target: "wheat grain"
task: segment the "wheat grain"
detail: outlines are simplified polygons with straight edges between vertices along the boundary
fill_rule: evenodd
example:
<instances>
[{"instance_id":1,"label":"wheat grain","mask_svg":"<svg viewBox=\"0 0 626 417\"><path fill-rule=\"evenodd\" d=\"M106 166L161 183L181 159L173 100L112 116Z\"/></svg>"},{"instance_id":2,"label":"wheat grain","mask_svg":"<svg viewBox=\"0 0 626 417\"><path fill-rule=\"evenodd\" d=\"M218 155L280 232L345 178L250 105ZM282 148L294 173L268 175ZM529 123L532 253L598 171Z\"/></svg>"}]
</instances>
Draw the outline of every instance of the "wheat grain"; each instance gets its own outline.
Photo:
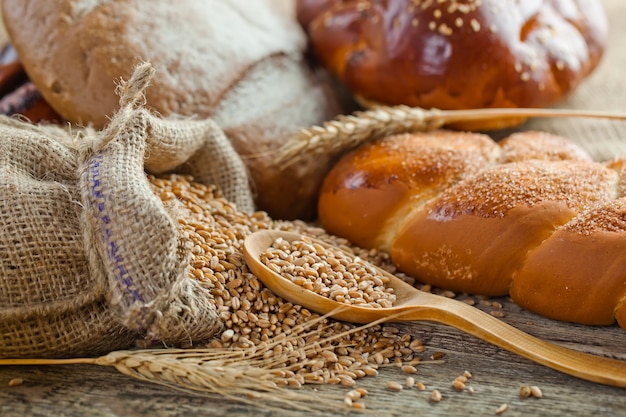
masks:
<instances>
[{"instance_id":1,"label":"wheat grain","mask_svg":"<svg viewBox=\"0 0 626 417\"><path fill-rule=\"evenodd\" d=\"M388 381L387 383L387 387L389 390L399 392L397 391L402 391L403 387L400 383L393 381Z\"/></svg>"},{"instance_id":2,"label":"wheat grain","mask_svg":"<svg viewBox=\"0 0 626 417\"><path fill-rule=\"evenodd\" d=\"M360 328L320 316L298 305L285 301L271 292L247 269L242 252L243 240L251 233L257 230L274 228L302 233L320 239L352 254L352 260L363 259L394 273L387 254L349 246L347 241L327 235L323 230L298 221L290 222L275 222L263 212L249 214L242 212L223 198L216 188L195 183L188 177L173 175L164 178L149 177L155 193L176 213L181 233L192 255L189 268L189 277L198 281L208 292L207 301L215 304L225 330L207 345L219 349L259 349L264 355L263 367L283 367L286 363L295 376L283 377L287 384L327 383L353 386L357 378L377 375L377 367L399 359L413 362L424 348L420 340L402 334L395 327L376 325L366 328ZM292 257L290 261L301 258L300 265L290 262L291 268L301 268L302 279L321 275L325 264L309 258L324 248L304 241L299 249L307 252L304 256ZM346 258L343 265L349 273L362 267ZM289 255L279 252L286 260ZM330 263L340 260L331 257ZM272 347L260 350L263 345ZM306 335L300 328L307 328Z\"/></svg>"},{"instance_id":3,"label":"wheat grain","mask_svg":"<svg viewBox=\"0 0 626 417\"><path fill-rule=\"evenodd\" d=\"M443 397L440 391L435 389L431 393L431 401L439 403L437 402L440 402L443 398Z\"/></svg>"},{"instance_id":4,"label":"wheat grain","mask_svg":"<svg viewBox=\"0 0 626 417\"><path fill-rule=\"evenodd\" d=\"M12 387L20 385L24 382L22 378L13 378L8 382L8 386Z\"/></svg>"},{"instance_id":5,"label":"wheat grain","mask_svg":"<svg viewBox=\"0 0 626 417\"><path fill-rule=\"evenodd\" d=\"M530 389L532 396L538 398L542 398L543 396L543 394L541 390L538 386L531 386Z\"/></svg>"},{"instance_id":6,"label":"wheat grain","mask_svg":"<svg viewBox=\"0 0 626 417\"><path fill-rule=\"evenodd\" d=\"M339 249L327 248L315 243L310 239L304 236L301 240L290 242L278 237L268 249L260 255L261 261L280 275L301 286L320 295L341 303L358 305L362 307L377 308L391 307L395 301L395 295L392 288L385 286L389 279L378 272L374 266L365 262L361 258L352 256ZM382 328L384 337L398 333L398 329L387 326Z\"/></svg>"}]
</instances>

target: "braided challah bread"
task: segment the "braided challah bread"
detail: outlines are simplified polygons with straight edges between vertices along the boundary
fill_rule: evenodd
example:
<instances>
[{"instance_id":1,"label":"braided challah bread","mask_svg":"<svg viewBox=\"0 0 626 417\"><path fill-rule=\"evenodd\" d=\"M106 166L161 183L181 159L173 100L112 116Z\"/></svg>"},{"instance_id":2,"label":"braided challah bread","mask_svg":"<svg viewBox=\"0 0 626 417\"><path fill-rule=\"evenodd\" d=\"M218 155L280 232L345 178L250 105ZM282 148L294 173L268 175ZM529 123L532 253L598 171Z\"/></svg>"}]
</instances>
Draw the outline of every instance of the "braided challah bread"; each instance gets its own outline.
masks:
<instances>
[{"instance_id":1,"label":"braided challah bread","mask_svg":"<svg viewBox=\"0 0 626 417\"><path fill-rule=\"evenodd\" d=\"M345 155L325 178L318 205L319 219L324 228L363 247L387 250L398 269L428 284L457 291L494 296L508 295L523 308L550 318L590 325L606 325L618 322L626 330L626 308L623 302L626 291L626 160L601 163L592 161L585 151L562 137L536 132L517 133L498 143L483 134L440 131L431 133L395 135L360 147Z\"/></svg>"}]
</instances>

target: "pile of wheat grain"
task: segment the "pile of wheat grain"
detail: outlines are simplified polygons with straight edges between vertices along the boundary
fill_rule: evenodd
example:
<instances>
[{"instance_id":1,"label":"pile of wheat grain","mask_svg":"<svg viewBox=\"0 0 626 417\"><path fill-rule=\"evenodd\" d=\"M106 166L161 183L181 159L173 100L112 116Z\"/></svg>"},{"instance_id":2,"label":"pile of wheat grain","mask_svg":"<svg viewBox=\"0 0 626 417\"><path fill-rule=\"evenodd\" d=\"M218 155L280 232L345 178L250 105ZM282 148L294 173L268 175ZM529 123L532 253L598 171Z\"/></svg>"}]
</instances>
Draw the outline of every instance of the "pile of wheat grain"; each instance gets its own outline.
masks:
<instances>
[{"instance_id":1,"label":"pile of wheat grain","mask_svg":"<svg viewBox=\"0 0 626 417\"><path fill-rule=\"evenodd\" d=\"M401 335L397 327L386 325L377 325L364 329L356 329L353 325L324 318L298 305L285 301L266 288L256 276L249 272L242 253L243 240L252 232L263 229L279 229L304 233L345 248L346 240L329 236L321 229L300 222L274 221L262 212L246 214L221 197L215 188L195 183L188 177L173 175L161 178L149 177L154 190L166 205L180 204L178 221L184 236L188 240L193 257L189 274L209 290L212 297L207 302L214 303L224 324L224 331L208 346L219 348L249 348L273 342L273 348L264 352L267 358L273 358L278 366L289 364L291 372L285 375L284 383L297 386L307 383L325 383L352 386L358 378L368 375L376 375L378 366L389 363L416 364L420 359L417 354L424 351L423 343L409 335ZM354 248L348 248L356 251L355 255L391 269L386 254ZM281 341L281 335L290 335Z\"/></svg>"}]
</instances>

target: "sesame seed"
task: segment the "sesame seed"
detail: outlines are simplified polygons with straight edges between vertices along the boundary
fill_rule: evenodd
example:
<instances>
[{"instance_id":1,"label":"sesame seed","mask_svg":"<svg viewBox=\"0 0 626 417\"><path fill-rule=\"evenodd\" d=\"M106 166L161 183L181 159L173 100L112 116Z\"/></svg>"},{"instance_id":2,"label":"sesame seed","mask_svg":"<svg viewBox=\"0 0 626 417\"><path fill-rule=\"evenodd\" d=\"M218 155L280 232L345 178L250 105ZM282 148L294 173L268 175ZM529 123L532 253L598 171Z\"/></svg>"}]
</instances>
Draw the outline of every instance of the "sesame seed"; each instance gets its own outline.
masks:
<instances>
[{"instance_id":1,"label":"sesame seed","mask_svg":"<svg viewBox=\"0 0 626 417\"><path fill-rule=\"evenodd\" d=\"M475 19L472 19L470 22L470 24L472 28L475 32L479 32L481 28L481 26L479 22Z\"/></svg>"},{"instance_id":2,"label":"sesame seed","mask_svg":"<svg viewBox=\"0 0 626 417\"><path fill-rule=\"evenodd\" d=\"M447 36L451 35L453 32L452 28L451 28L444 23L439 26L439 33L440 33Z\"/></svg>"}]
</instances>

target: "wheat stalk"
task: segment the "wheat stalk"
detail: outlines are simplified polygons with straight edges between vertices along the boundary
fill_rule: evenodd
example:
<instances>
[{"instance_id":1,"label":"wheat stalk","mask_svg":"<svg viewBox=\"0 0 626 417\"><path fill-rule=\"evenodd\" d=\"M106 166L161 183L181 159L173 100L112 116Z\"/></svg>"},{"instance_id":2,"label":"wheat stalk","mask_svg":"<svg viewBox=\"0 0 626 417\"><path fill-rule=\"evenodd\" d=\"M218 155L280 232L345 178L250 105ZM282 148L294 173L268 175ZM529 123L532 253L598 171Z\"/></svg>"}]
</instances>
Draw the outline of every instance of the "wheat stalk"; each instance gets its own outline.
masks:
<instances>
[{"instance_id":1,"label":"wheat stalk","mask_svg":"<svg viewBox=\"0 0 626 417\"><path fill-rule=\"evenodd\" d=\"M309 354L333 348L331 342L386 321L394 321L392 316L361 326L357 326L316 341L283 355L266 355L278 344L319 333L321 329L313 327L336 312L332 312L313 320L296 326L288 333L282 334L266 342L249 348L149 349L115 351L103 356L91 358L47 359L0 359L0 365L93 365L113 367L122 374L137 379L189 392L218 394L230 399L262 407L324 412L335 410L345 396L340 392L325 392L293 389L302 386L294 377L293 369L303 364L292 362L293 358L301 361Z\"/></svg>"},{"instance_id":2,"label":"wheat stalk","mask_svg":"<svg viewBox=\"0 0 626 417\"><path fill-rule=\"evenodd\" d=\"M335 119L313 127L300 130L276 151L278 161L286 166L296 162L304 155L325 155L334 156L369 141L393 134L421 131L429 131L451 124L463 122L488 121L498 119L512 119L574 117L599 118L618 120L626 120L626 114L578 110L556 109L484 109L462 110L428 110L400 105L391 107L383 106L375 106L368 110L355 112L350 115L340 115Z\"/></svg>"}]
</instances>

